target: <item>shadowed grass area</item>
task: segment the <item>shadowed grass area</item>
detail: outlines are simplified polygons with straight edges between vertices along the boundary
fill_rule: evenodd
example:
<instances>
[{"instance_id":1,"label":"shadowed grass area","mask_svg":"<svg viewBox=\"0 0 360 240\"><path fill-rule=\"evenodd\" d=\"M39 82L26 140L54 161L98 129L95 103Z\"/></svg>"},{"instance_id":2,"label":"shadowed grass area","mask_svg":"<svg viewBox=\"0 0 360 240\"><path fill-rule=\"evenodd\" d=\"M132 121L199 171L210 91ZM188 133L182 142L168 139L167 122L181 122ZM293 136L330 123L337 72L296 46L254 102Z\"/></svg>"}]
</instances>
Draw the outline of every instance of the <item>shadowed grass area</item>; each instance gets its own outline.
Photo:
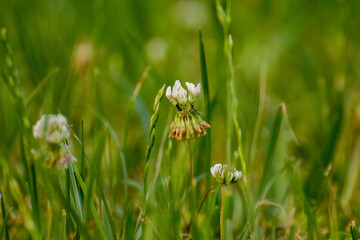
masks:
<instances>
[{"instance_id":1,"label":"shadowed grass area","mask_svg":"<svg viewBox=\"0 0 360 240\"><path fill-rule=\"evenodd\" d=\"M217 0L91 1L0 1L0 200L1 204L0 239L221 239L293 239L358 239L360 218L359 164L360 154L360 47L359 19L360 3L356 1ZM186 122L186 135L201 133L199 138L184 141L168 138L173 129L173 119L182 106L172 106L166 89L178 79L185 88L185 82L201 84L201 94L190 108L198 111L199 117L211 125L205 135L195 122ZM78 159L64 165L48 162L51 156L38 155L47 145L52 152L56 146L34 137L33 127L43 114L59 114L66 117L71 136L60 143L67 155ZM238 182L221 188L211 174L210 167L217 163L226 164L243 172Z\"/></svg>"}]
</instances>

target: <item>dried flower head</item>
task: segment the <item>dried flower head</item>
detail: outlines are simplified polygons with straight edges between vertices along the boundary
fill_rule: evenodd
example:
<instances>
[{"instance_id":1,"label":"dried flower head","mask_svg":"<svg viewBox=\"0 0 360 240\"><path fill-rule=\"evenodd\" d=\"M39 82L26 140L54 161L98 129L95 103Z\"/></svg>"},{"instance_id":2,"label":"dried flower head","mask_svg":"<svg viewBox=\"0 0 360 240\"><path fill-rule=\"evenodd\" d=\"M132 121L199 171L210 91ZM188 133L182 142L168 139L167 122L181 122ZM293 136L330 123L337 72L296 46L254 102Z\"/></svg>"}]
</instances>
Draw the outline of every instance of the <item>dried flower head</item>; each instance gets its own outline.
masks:
<instances>
[{"instance_id":1,"label":"dried flower head","mask_svg":"<svg viewBox=\"0 0 360 240\"><path fill-rule=\"evenodd\" d=\"M177 79L173 87L169 86L166 91L166 96L169 100L178 110L178 111L172 124L171 132L169 137L179 140L191 139L206 135L206 131L205 128L210 128L211 126L201 118L200 114L195 108L193 104L201 93L201 85L199 84L196 86L192 83L185 82L188 89L187 92L181 85L180 81Z\"/></svg>"},{"instance_id":2,"label":"dried flower head","mask_svg":"<svg viewBox=\"0 0 360 240\"><path fill-rule=\"evenodd\" d=\"M70 138L70 133L67 124L67 119L63 115L59 114L56 115L52 114L46 114L41 117L33 127L33 134L35 139L42 141L39 149L33 149L32 152L35 158L43 158L49 167L53 167L57 163L61 164L66 166L68 162L77 160L69 151L69 147L63 142Z\"/></svg>"},{"instance_id":3,"label":"dried flower head","mask_svg":"<svg viewBox=\"0 0 360 240\"><path fill-rule=\"evenodd\" d=\"M218 182L221 184L228 185L236 182L241 178L242 174L242 172L235 169L236 168L231 168L226 165L227 164L222 165L218 163L219 164L215 164L210 170L213 176L216 180Z\"/></svg>"}]
</instances>

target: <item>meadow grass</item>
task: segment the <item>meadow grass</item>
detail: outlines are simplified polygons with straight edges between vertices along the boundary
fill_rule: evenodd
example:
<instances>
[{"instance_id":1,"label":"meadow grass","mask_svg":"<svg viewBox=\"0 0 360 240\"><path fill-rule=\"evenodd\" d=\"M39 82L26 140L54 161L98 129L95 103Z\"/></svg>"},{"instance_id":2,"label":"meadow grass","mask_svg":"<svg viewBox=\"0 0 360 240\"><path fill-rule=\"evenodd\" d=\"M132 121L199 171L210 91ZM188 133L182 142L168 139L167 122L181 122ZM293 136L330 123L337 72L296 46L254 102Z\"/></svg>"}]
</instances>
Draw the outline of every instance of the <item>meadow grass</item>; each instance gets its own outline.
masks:
<instances>
[{"instance_id":1,"label":"meadow grass","mask_svg":"<svg viewBox=\"0 0 360 240\"><path fill-rule=\"evenodd\" d=\"M0 134L0 239L270 239L358 239L360 216L359 168L360 148L359 46L358 19L359 3L347 1L234 1L228 0L194 1L96 1L89 3L76 1L50 2L45 0L25 2L0 0ZM205 136L181 141L169 137L177 110L165 97L167 86L173 86L177 78L182 82L202 83L201 94L193 106L210 126ZM48 156L38 155L49 143L34 137L33 127L43 114L59 114L66 116L70 136L60 143L66 150L65 156L75 156L77 160L59 164L49 164ZM216 163L226 164L241 171L243 176L232 184L219 184L209 169Z\"/></svg>"}]
</instances>

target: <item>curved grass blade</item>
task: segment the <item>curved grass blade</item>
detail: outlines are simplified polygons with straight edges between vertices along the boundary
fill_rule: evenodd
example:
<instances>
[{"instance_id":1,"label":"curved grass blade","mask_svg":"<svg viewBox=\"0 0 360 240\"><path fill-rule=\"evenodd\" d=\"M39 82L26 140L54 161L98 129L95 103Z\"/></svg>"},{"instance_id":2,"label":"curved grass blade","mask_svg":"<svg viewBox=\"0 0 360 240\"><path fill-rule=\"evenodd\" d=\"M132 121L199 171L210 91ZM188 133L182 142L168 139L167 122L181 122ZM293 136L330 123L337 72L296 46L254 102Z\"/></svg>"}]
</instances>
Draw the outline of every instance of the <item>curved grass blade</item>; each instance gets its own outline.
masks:
<instances>
[{"instance_id":1,"label":"curved grass blade","mask_svg":"<svg viewBox=\"0 0 360 240\"><path fill-rule=\"evenodd\" d=\"M123 144L123 148L126 149L127 138L128 134L128 130L132 113L133 113L134 107L134 103L138 95L144 81L147 77L150 69L150 66L147 66L140 78L136 86L130 99L129 105L127 113L126 121L125 126Z\"/></svg>"},{"instance_id":2,"label":"curved grass blade","mask_svg":"<svg viewBox=\"0 0 360 240\"><path fill-rule=\"evenodd\" d=\"M11 239L9 237L7 226L7 222L10 214L10 210L13 208L11 208L4 217L3 220L3 224L0 231L0 238L1 240L4 232L5 229L5 239L7 240Z\"/></svg>"}]
</instances>

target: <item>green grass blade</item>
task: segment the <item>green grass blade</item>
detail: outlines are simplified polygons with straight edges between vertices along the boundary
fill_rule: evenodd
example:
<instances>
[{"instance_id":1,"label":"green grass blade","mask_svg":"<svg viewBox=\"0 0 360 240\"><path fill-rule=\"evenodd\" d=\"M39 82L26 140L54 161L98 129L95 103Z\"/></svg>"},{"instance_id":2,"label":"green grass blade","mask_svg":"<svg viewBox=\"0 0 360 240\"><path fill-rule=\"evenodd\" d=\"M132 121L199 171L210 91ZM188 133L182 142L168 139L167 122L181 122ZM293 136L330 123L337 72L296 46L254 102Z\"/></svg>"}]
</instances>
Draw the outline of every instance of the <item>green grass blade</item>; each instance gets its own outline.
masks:
<instances>
[{"instance_id":1,"label":"green grass blade","mask_svg":"<svg viewBox=\"0 0 360 240\"><path fill-rule=\"evenodd\" d=\"M109 219L107 213L107 209L106 211L104 200L102 200L102 204L101 206L103 217L104 228L105 228L106 239L112 240L117 239L113 237L112 230Z\"/></svg>"},{"instance_id":2,"label":"green grass blade","mask_svg":"<svg viewBox=\"0 0 360 240\"><path fill-rule=\"evenodd\" d=\"M105 232L102 226L100 218L93 202L94 201L90 201L90 209L91 213L93 216L99 230L101 234L104 239L106 238ZM84 196L87 196L88 192L87 187L85 183L81 177L81 175L76 165L73 165L73 167L76 178L77 179L82 192L84 193Z\"/></svg>"},{"instance_id":3,"label":"green grass blade","mask_svg":"<svg viewBox=\"0 0 360 240\"><path fill-rule=\"evenodd\" d=\"M0 236L1 240L4 232L5 230L5 239L8 240L10 239L8 232L7 223L10 213L10 209L5 216L4 214L3 223L3 224L0 231Z\"/></svg>"},{"instance_id":4,"label":"green grass blade","mask_svg":"<svg viewBox=\"0 0 360 240\"><path fill-rule=\"evenodd\" d=\"M62 235L62 239L64 240L68 239L67 237L66 230L67 220L66 222L67 215L65 210L62 210L62 216L61 220L62 218L61 223L62 229L61 233Z\"/></svg>"},{"instance_id":5,"label":"green grass blade","mask_svg":"<svg viewBox=\"0 0 360 240\"><path fill-rule=\"evenodd\" d=\"M139 93L141 88L144 81L147 77L150 69L150 66L147 66L140 78L136 86L130 99L129 105L126 118L125 124L124 135L123 144L123 148L126 149L126 145L128 133L129 123L130 125L131 116L133 112L134 108L134 103Z\"/></svg>"},{"instance_id":6,"label":"green grass blade","mask_svg":"<svg viewBox=\"0 0 360 240\"><path fill-rule=\"evenodd\" d=\"M6 213L4 199L2 192L0 192L0 196L1 208L3 219L3 225L0 234L0 239L2 239L3 232L5 229L5 239L8 240L10 239L7 225L7 220L10 213L10 211L7 212L9 213Z\"/></svg>"},{"instance_id":7,"label":"green grass blade","mask_svg":"<svg viewBox=\"0 0 360 240\"><path fill-rule=\"evenodd\" d=\"M350 224L350 228L352 239L353 240L358 240L359 238L359 237L356 226L354 221L353 220Z\"/></svg>"},{"instance_id":8,"label":"green grass blade","mask_svg":"<svg viewBox=\"0 0 360 240\"><path fill-rule=\"evenodd\" d=\"M98 179L99 179L101 166L102 158L105 146L106 138L106 132L99 140L92 161L90 168L90 174L88 188L87 195L85 199L85 205L87 210L89 209L89 205L92 198L94 185Z\"/></svg>"},{"instance_id":9,"label":"green grass blade","mask_svg":"<svg viewBox=\"0 0 360 240\"><path fill-rule=\"evenodd\" d=\"M203 42L201 30L199 28L199 41L200 55L201 71L203 90L204 94L205 108L205 119L211 126L211 115L210 98L210 94L208 78L206 62L204 45ZM205 138L205 150L206 160L205 169L210 169L211 167L211 132L210 128L207 132L207 136ZM206 171L206 188L207 190L210 186L210 182L211 176L210 171Z\"/></svg>"},{"instance_id":10,"label":"green grass blade","mask_svg":"<svg viewBox=\"0 0 360 240\"><path fill-rule=\"evenodd\" d=\"M80 132L81 140L81 153L80 168L81 174L80 174L82 179L84 180L85 178L85 148L84 131L83 120L81 120L81 134Z\"/></svg>"},{"instance_id":11,"label":"green grass blade","mask_svg":"<svg viewBox=\"0 0 360 240\"><path fill-rule=\"evenodd\" d=\"M66 210L66 212L71 214L71 216L76 224L78 231L78 233L82 235L85 239L92 239L87 229L82 220L82 216L79 216L78 211L70 204L69 203L64 195L60 189L62 189L61 188L54 178L53 176L49 175L49 182L53 190L56 194L58 198L57 199L59 200Z\"/></svg>"},{"instance_id":12,"label":"green grass blade","mask_svg":"<svg viewBox=\"0 0 360 240\"><path fill-rule=\"evenodd\" d=\"M267 153L264 164L263 172L259 189L258 194L259 199L263 198L263 193L266 187L269 178L273 163L274 157L275 154L280 131L283 118L286 111L284 102L279 107L276 115L271 133L271 137Z\"/></svg>"},{"instance_id":13,"label":"green grass blade","mask_svg":"<svg viewBox=\"0 0 360 240\"><path fill-rule=\"evenodd\" d=\"M122 149L122 146L117 136L115 131L111 126L109 122L107 121L103 115L94 109L87 107L87 110L98 118L109 131L110 134L116 145L119 150L120 157L121 161L121 166L123 173L124 193L124 199L125 203L127 202L128 198L128 181L127 172L126 161L125 156ZM120 180L119 182L117 178L116 180L115 189L119 187Z\"/></svg>"},{"instance_id":14,"label":"green grass blade","mask_svg":"<svg viewBox=\"0 0 360 240\"><path fill-rule=\"evenodd\" d=\"M72 162L68 163L69 173L71 182L72 190L76 205L76 208L80 217L81 220L84 220L84 214L83 210L82 201L83 201L81 196L77 182L77 180L75 177L74 172L74 168Z\"/></svg>"},{"instance_id":15,"label":"green grass blade","mask_svg":"<svg viewBox=\"0 0 360 240\"><path fill-rule=\"evenodd\" d=\"M105 196L101 187L99 179L98 178L97 182L100 195L101 198L103 202L103 206L105 207L107 218L108 224L110 227L111 232L113 237L113 239L117 239L116 232L116 226L114 220L113 215L107 201L106 200ZM126 210L126 207L125 208Z\"/></svg>"}]
</instances>

